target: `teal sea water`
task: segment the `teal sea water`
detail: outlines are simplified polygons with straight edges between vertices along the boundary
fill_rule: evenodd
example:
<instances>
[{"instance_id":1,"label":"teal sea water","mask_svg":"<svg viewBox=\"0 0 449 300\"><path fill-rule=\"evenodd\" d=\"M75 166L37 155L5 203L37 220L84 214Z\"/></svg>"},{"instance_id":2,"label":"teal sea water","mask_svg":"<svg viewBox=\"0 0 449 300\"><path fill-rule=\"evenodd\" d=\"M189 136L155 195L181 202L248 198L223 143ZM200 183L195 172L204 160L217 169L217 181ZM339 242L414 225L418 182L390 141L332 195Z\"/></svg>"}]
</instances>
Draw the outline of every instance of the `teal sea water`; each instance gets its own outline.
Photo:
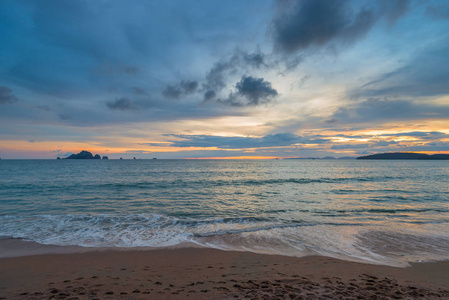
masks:
<instances>
[{"instance_id":1,"label":"teal sea water","mask_svg":"<svg viewBox=\"0 0 449 300\"><path fill-rule=\"evenodd\" d=\"M274 160L0 160L0 242L17 239L48 245L94 247L164 247L191 243L214 248L296 256L323 255L349 260L370 262L391 265L404 265L408 262L449 259L449 161Z\"/></svg>"}]
</instances>

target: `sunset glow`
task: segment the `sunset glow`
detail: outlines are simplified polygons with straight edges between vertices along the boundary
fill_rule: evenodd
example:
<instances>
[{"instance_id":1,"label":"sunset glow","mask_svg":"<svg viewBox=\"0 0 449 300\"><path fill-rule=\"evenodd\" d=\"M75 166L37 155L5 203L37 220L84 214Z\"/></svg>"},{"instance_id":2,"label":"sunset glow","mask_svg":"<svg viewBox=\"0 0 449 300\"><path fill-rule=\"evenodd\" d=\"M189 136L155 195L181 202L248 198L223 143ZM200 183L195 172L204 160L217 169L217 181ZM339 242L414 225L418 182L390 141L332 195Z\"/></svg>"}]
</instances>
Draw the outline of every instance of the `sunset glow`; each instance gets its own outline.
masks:
<instances>
[{"instance_id":1,"label":"sunset glow","mask_svg":"<svg viewBox=\"0 0 449 300\"><path fill-rule=\"evenodd\" d=\"M63 158L83 150L115 158L165 158L256 159L357 156L385 152L449 153L449 6L447 1L432 0L427 2L407 0L383 1L315 1L309 0L287 1L264 0L260 1L171 1L167 3L133 1L129 3L120 1L4 1L0 3L2 46L0 52L0 158Z\"/></svg>"}]
</instances>

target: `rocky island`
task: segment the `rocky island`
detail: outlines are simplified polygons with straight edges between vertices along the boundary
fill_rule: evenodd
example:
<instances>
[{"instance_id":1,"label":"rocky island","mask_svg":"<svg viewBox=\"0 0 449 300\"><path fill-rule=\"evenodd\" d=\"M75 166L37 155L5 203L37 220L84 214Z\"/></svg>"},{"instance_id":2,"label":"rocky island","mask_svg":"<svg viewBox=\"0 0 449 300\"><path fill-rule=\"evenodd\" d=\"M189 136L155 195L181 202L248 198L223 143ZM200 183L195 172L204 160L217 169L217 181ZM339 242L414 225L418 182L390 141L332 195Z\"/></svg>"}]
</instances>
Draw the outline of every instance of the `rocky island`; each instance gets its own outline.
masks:
<instances>
[{"instance_id":1,"label":"rocky island","mask_svg":"<svg viewBox=\"0 0 449 300\"><path fill-rule=\"evenodd\" d=\"M383 153L357 157L357 159L385 159L406 160L449 160L449 154L437 154L431 155L419 153L405 152L397 152L393 153Z\"/></svg>"},{"instance_id":2,"label":"rocky island","mask_svg":"<svg viewBox=\"0 0 449 300\"><path fill-rule=\"evenodd\" d=\"M101 156L98 154L95 155L95 156L91 153L87 151L84 150L77 154L73 154L66 158L64 159L101 159ZM103 159L108 159L108 157L107 156L103 156Z\"/></svg>"}]
</instances>

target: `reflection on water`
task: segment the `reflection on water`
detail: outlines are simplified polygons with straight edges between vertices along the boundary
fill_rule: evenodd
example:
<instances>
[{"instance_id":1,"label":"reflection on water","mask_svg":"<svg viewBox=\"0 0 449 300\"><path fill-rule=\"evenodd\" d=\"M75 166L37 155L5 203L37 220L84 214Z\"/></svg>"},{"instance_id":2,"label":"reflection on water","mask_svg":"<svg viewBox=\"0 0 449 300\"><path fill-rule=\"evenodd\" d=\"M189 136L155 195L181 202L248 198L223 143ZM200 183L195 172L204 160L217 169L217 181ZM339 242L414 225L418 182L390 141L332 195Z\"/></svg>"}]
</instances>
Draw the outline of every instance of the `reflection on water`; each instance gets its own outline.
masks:
<instances>
[{"instance_id":1,"label":"reflection on water","mask_svg":"<svg viewBox=\"0 0 449 300\"><path fill-rule=\"evenodd\" d=\"M449 178L449 161L364 161L322 160L227 161L215 160L110 160L106 161L40 160L15 161L1 160L0 165L0 236L24 238L47 244L93 246L161 246L192 242L213 247L295 255L318 254L393 264L416 259L449 258Z\"/></svg>"}]
</instances>

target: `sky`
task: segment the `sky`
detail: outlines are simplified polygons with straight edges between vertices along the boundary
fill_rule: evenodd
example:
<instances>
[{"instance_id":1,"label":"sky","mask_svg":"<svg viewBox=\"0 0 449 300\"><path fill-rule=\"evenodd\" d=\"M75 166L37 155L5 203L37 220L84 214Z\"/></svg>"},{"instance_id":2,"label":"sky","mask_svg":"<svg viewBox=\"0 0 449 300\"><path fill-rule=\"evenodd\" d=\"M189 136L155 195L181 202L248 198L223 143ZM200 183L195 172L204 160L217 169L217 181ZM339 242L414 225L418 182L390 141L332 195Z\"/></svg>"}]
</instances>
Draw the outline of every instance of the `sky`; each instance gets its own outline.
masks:
<instances>
[{"instance_id":1,"label":"sky","mask_svg":"<svg viewBox=\"0 0 449 300\"><path fill-rule=\"evenodd\" d=\"M2 0L0 7L0 157L6 159L63 157L85 150L112 158L241 158L348 157L387 152L449 153L449 2L434 0L260 0L236 1L186 0L159 1L121 0Z\"/></svg>"}]
</instances>

